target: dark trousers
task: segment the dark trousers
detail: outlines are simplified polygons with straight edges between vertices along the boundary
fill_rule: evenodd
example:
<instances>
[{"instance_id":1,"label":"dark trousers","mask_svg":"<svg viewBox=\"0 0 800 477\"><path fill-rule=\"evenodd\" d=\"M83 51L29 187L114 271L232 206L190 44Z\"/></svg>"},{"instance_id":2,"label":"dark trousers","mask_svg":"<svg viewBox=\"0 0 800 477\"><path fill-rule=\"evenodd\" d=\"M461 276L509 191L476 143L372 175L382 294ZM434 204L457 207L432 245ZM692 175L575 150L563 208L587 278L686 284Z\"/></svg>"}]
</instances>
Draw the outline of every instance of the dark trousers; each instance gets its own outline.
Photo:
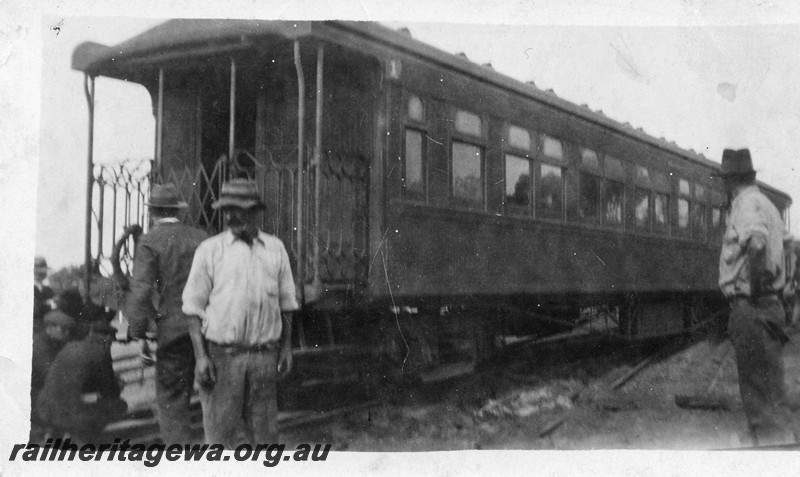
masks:
<instances>
[{"instance_id":1,"label":"dark trousers","mask_svg":"<svg viewBox=\"0 0 800 477\"><path fill-rule=\"evenodd\" d=\"M187 444L197 442L196 435L191 428L191 418L189 406L193 388L195 362L193 349L190 337L186 336L168 343L164 346L159 345L156 354L156 396L159 410L158 415L161 437L165 444Z\"/></svg>"},{"instance_id":2,"label":"dark trousers","mask_svg":"<svg viewBox=\"0 0 800 477\"><path fill-rule=\"evenodd\" d=\"M48 437L56 438L61 437L70 437L73 442L79 445L100 443L103 429L110 423L122 416L128 408L124 400L117 398L115 399L102 399L95 403L89 404L79 404L65 412L61 410L56 414L51 415L40 405L38 411L43 427L39 428L41 433L38 437L45 441Z\"/></svg>"},{"instance_id":3,"label":"dark trousers","mask_svg":"<svg viewBox=\"0 0 800 477\"><path fill-rule=\"evenodd\" d=\"M222 444L231 449L242 443L248 443L252 445L276 443L278 438L277 419L278 415L277 394L277 373L278 351L277 345L258 350L224 346L208 343L208 353L216 371L216 381L212 388L200 387L200 396L203 409L203 421L206 444Z\"/></svg>"},{"instance_id":4,"label":"dark trousers","mask_svg":"<svg viewBox=\"0 0 800 477\"><path fill-rule=\"evenodd\" d=\"M787 338L781 327L784 320L784 311L776 296L768 296L753 302L745 298L733 300L728 329L736 355L740 392L751 433L757 445L769 445L791 443L793 439L792 434L794 425L791 412L787 406L782 355L782 348Z\"/></svg>"}]
</instances>

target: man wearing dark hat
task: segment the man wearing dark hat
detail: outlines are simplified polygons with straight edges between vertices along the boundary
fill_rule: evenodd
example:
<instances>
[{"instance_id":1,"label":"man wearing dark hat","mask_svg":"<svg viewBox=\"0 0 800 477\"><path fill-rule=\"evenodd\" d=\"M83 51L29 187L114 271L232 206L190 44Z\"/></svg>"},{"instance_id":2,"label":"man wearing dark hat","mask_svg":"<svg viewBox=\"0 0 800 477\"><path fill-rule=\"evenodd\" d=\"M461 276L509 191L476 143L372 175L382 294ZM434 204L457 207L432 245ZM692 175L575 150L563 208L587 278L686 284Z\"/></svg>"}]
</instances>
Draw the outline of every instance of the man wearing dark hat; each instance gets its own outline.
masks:
<instances>
[{"instance_id":1,"label":"man wearing dark hat","mask_svg":"<svg viewBox=\"0 0 800 477\"><path fill-rule=\"evenodd\" d=\"M120 389L114 374L110 352L110 347L116 330L100 315L90 321L87 336L81 340L68 342L58 354L50 365L43 387L37 398L37 412L39 419L57 435L69 434L74 443L97 443L103 428L126 410L128 405L120 398Z\"/></svg>"},{"instance_id":2,"label":"man wearing dark hat","mask_svg":"<svg viewBox=\"0 0 800 477\"><path fill-rule=\"evenodd\" d=\"M784 312L779 296L786 282L786 274L783 242L785 227L778 211L772 203L757 187L749 149L735 150L726 149L723 154L720 174L731 202L726 218L726 231L723 239L719 269L721 290L731 303L728 331L736 354L740 391L752 438L756 445L770 445L792 443L794 439L791 413L787 405L781 349L788 338L782 328Z\"/></svg>"},{"instance_id":3,"label":"man wearing dark hat","mask_svg":"<svg viewBox=\"0 0 800 477\"><path fill-rule=\"evenodd\" d=\"M181 444L194 442L189 407L192 392L195 362L186 316L182 313L182 294L196 249L207 236L204 232L181 223L177 217L178 212L188 205L180 199L177 188L172 184L154 185L147 203L152 224L150 231L139 239L135 253L130 295L126 302L126 314L130 325L129 332L131 337L145 339L149 322L155 320L158 332L156 358L156 392L159 409L158 416L162 440L167 444ZM157 309L153 302L153 293L157 294Z\"/></svg>"},{"instance_id":4,"label":"man wearing dark hat","mask_svg":"<svg viewBox=\"0 0 800 477\"><path fill-rule=\"evenodd\" d=\"M276 386L278 374L288 373L291 368L291 329L292 311L298 308L288 255L282 242L276 237L260 231L257 225L258 214L265 206L259 196L254 182L243 179L236 179L223 184L220 199L211 206L224 212L228 229L202 243L196 253L183 295L183 310L189 317L189 325L196 358L195 379L199 382L206 442L222 444L230 448L236 447L242 430L245 439L253 443L273 443L278 439Z\"/></svg>"},{"instance_id":5,"label":"man wearing dark hat","mask_svg":"<svg viewBox=\"0 0 800 477\"><path fill-rule=\"evenodd\" d=\"M49 367L66 343L73 338L76 322L75 318L60 310L54 310L45 314L43 321L43 330L34 334L32 345L31 403L31 423L30 442L38 442L44 435L44 429L38 417L37 409L37 398L44 385Z\"/></svg>"},{"instance_id":6,"label":"man wearing dark hat","mask_svg":"<svg viewBox=\"0 0 800 477\"><path fill-rule=\"evenodd\" d=\"M42 330L43 318L46 313L52 309L52 300L54 296L53 290L48 286L44 284L50 269L44 257L36 256L34 260L34 298L33 321L33 332L36 333Z\"/></svg>"},{"instance_id":7,"label":"man wearing dark hat","mask_svg":"<svg viewBox=\"0 0 800 477\"><path fill-rule=\"evenodd\" d=\"M44 318L44 330L33 335L32 358L32 380L31 384L32 394L34 398L42 388L49 366L63 347L74 335L76 319L60 310L54 310L47 313Z\"/></svg>"}]
</instances>

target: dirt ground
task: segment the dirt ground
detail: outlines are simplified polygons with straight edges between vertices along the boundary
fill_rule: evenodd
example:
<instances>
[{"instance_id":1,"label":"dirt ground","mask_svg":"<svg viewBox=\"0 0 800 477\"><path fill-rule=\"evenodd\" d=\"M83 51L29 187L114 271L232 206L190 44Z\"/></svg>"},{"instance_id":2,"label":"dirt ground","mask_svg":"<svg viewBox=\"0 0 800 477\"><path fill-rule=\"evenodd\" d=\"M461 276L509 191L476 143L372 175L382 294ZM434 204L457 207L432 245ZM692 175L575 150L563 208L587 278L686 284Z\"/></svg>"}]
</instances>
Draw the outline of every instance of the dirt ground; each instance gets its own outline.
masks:
<instances>
[{"instance_id":1,"label":"dirt ground","mask_svg":"<svg viewBox=\"0 0 800 477\"><path fill-rule=\"evenodd\" d=\"M655 350L634 357L617 355L593 357L590 353L574 363L562 362L559 355L523 354L470 376L434 385L385 388L378 402L369 408L327 422L289 430L284 433L286 440L331 442L334 449L353 451L426 451L482 449L563 449L576 450L613 449L702 450L751 447L739 393L734 355L730 342L712 343L704 339L653 361L614 391L610 386ZM787 388L792 402L800 402L800 334L794 333L784 352ZM727 405L727 409L685 409L676 405L675 397L681 395L705 396Z\"/></svg>"}]
</instances>

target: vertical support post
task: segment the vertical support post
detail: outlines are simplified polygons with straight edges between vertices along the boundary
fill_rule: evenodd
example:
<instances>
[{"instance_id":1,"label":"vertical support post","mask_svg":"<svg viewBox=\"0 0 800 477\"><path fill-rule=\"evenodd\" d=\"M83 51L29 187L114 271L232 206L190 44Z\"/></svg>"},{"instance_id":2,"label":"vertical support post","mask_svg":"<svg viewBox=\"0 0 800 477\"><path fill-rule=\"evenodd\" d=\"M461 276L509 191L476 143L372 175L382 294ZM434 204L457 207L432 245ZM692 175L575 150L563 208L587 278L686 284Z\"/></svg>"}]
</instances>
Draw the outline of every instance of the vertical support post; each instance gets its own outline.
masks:
<instances>
[{"instance_id":1,"label":"vertical support post","mask_svg":"<svg viewBox=\"0 0 800 477\"><path fill-rule=\"evenodd\" d=\"M235 116L236 112L235 110L236 88L236 68L235 59L231 57L230 78L230 104L229 111L230 109L229 118L229 137L228 160L230 164L233 164L235 147Z\"/></svg>"},{"instance_id":2,"label":"vertical support post","mask_svg":"<svg viewBox=\"0 0 800 477\"><path fill-rule=\"evenodd\" d=\"M94 78L85 73L84 78L84 90L87 101L87 107L89 115L88 131L86 201L85 237L84 272L84 297L86 302L90 301L92 265L91 249L92 197L94 182L93 167L94 113L95 83Z\"/></svg>"},{"instance_id":3,"label":"vertical support post","mask_svg":"<svg viewBox=\"0 0 800 477\"><path fill-rule=\"evenodd\" d=\"M103 224L105 216L105 193L106 181L103 175L106 170L104 166L101 166L100 173L100 177L95 180L98 186L99 192L97 222L98 227L97 240L97 253L96 260L99 260L102 253L102 249L104 230Z\"/></svg>"},{"instance_id":4,"label":"vertical support post","mask_svg":"<svg viewBox=\"0 0 800 477\"><path fill-rule=\"evenodd\" d=\"M319 274L320 254L320 200L321 186L322 126L323 104L324 97L323 88L323 75L324 53L323 46L319 45L317 51L316 78L316 106L315 129L315 145L313 158L315 175L314 176L314 232L316 236L313 249L313 271L314 275L312 284L312 288L316 297L321 293L321 283Z\"/></svg>"},{"instance_id":5,"label":"vertical support post","mask_svg":"<svg viewBox=\"0 0 800 477\"><path fill-rule=\"evenodd\" d=\"M163 67L159 69L158 91L156 125L156 140L155 163L156 174L160 175L162 167L162 153L163 131L163 111L164 89L164 74ZM151 175L153 175L151 170Z\"/></svg>"},{"instance_id":6,"label":"vertical support post","mask_svg":"<svg viewBox=\"0 0 800 477\"><path fill-rule=\"evenodd\" d=\"M322 122L324 93L323 82L324 48L320 44L317 49L316 78L316 109L315 126L314 169L315 173L314 180L314 229L315 237L313 251L313 276L311 292L315 300L322 295L322 286L319 273L320 267L320 218L321 186L322 176L321 171L322 149ZM330 314L325 314L325 320L329 346L335 344L332 321Z\"/></svg>"},{"instance_id":7,"label":"vertical support post","mask_svg":"<svg viewBox=\"0 0 800 477\"><path fill-rule=\"evenodd\" d=\"M300 44L298 40L294 41L294 59L298 83L298 134L297 139L298 145L297 168L297 217L296 221L297 237L297 279L298 285L297 289L298 295L298 300L301 307L304 305L305 300L304 293L305 277L304 226L303 228L304 218L303 214L304 208L304 180L303 176L305 121L305 86L303 69L300 54Z\"/></svg>"}]
</instances>

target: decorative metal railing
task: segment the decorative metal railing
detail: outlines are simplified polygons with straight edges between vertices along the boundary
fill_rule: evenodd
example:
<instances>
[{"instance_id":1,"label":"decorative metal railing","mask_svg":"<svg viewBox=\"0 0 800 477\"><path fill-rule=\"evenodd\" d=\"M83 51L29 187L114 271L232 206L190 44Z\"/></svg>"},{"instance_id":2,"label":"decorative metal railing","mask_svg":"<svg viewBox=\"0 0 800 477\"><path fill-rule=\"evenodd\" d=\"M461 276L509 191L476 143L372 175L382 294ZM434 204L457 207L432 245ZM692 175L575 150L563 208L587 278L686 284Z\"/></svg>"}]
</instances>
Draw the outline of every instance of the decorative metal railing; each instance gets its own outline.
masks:
<instances>
[{"instance_id":1,"label":"decorative metal railing","mask_svg":"<svg viewBox=\"0 0 800 477\"><path fill-rule=\"evenodd\" d=\"M233 162L223 156L210 167L178 168L165 164L160 172L152 170L152 161L148 159L122 161L115 164L97 164L94 168L95 187L93 196L91 245L94 272L108 277L114 272L111 260L114 245L129 225L140 224L146 233L148 226L145 202L152 184L174 183L189 207L181 218L185 223L204 229L211 234L221 231L224 227L222 214L211 206L217 199L223 182L234 177L248 177L256 181L267 207L260 219L262 229L281 238L295 267L297 258L297 183L303 184L305 271L306 283L316 278L327 283L349 283L366 277L368 160L359 152L331 150L322 155L319 194L319 224L315 220L314 169L311 165L312 153L306 155L300 182L297 170L297 147L271 147L260 152L261 160L248 150L235 150ZM131 276L135 244L133 237L128 237L120 250L120 269L125 274Z\"/></svg>"},{"instance_id":2,"label":"decorative metal railing","mask_svg":"<svg viewBox=\"0 0 800 477\"><path fill-rule=\"evenodd\" d=\"M146 230L145 200L149 193L150 181L150 174L152 163L150 159L126 159L115 164L94 164L94 187L91 219L92 223L90 242L92 248L93 272L109 277L114 270L109 261L115 244L125 228L132 224L141 224ZM120 261L123 272L130 274L134 249L132 236L123 246L120 252Z\"/></svg>"}]
</instances>

